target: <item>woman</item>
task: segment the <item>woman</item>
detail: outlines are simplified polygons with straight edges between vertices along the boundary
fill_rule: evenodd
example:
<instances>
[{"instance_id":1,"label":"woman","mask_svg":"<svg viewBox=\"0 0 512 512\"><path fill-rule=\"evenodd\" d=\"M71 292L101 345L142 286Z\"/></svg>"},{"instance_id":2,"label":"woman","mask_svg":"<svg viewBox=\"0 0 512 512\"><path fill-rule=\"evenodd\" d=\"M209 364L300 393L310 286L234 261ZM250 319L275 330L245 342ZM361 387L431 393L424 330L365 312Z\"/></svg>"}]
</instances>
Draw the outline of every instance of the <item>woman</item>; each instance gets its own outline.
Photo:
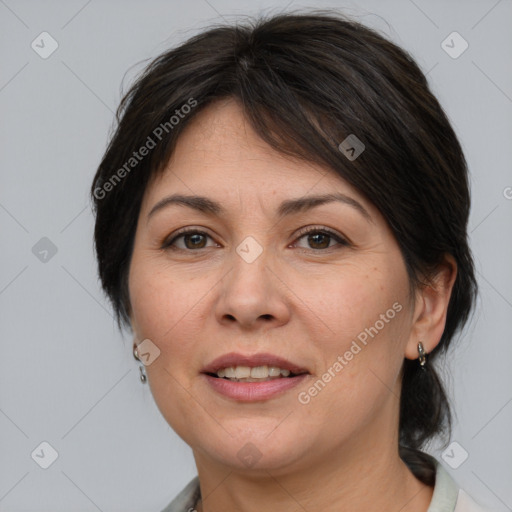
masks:
<instances>
[{"instance_id":1,"label":"woman","mask_svg":"<svg viewBox=\"0 0 512 512\"><path fill-rule=\"evenodd\" d=\"M91 188L96 214L95 243L102 285L114 305L120 327L129 325L134 335L134 356L144 364L140 379L148 380L155 400L166 421L192 449L199 474L164 511L345 510L420 512L482 510L455 482L435 458L420 450L435 436L450 433L450 408L433 364L469 318L477 288L466 233L470 203L466 163L455 133L417 65L407 53L368 28L333 13L284 14L244 26L218 26L155 58L121 102L117 127Z\"/></svg>"}]
</instances>

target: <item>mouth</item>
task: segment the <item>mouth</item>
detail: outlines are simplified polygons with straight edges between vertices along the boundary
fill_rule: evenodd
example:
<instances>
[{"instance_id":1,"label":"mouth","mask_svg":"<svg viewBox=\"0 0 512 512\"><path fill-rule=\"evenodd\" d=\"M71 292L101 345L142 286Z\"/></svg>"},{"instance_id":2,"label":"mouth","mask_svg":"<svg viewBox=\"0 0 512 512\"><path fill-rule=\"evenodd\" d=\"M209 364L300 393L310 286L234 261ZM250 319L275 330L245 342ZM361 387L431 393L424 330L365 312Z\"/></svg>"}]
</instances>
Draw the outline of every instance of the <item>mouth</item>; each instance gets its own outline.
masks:
<instances>
[{"instance_id":1,"label":"mouth","mask_svg":"<svg viewBox=\"0 0 512 512\"><path fill-rule=\"evenodd\" d=\"M288 369L275 366L262 365L253 367L242 365L240 365L222 368L215 372L204 372L211 377L228 380L232 382L262 382L286 378L291 378L308 373L307 371L292 372Z\"/></svg>"},{"instance_id":2,"label":"mouth","mask_svg":"<svg viewBox=\"0 0 512 512\"><path fill-rule=\"evenodd\" d=\"M284 378L291 378L308 373L307 368L303 367L284 358L268 353L262 353L250 355L246 355L234 353L229 353L215 359L204 368L201 372L215 378L227 379L234 381L258 382L268 380Z\"/></svg>"},{"instance_id":3,"label":"mouth","mask_svg":"<svg viewBox=\"0 0 512 512\"><path fill-rule=\"evenodd\" d=\"M310 373L307 369L280 357L269 354L258 354L250 356L244 356L239 354L231 353L214 360L201 371L212 388L217 392L238 401L249 401L266 400L297 385L305 379Z\"/></svg>"}]
</instances>

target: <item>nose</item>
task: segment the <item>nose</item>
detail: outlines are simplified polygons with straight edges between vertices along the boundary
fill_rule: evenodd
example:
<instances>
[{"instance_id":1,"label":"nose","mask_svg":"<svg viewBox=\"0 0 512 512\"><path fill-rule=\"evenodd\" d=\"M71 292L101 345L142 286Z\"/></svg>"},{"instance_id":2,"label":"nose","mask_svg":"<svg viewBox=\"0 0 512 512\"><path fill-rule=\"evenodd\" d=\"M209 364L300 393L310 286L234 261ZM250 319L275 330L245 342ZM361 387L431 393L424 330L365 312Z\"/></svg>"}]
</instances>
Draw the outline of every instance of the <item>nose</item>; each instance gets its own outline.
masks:
<instances>
[{"instance_id":1,"label":"nose","mask_svg":"<svg viewBox=\"0 0 512 512\"><path fill-rule=\"evenodd\" d=\"M285 324L289 320L290 312L288 301L289 293L283 279L279 274L268 250L264 249L254 261L246 260L238 253L234 251L229 263L231 269L220 282L220 293L215 308L215 313L218 321L224 325L237 324L239 328L246 331L261 328L262 326L275 327Z\"/></svg>"}]
</instances>

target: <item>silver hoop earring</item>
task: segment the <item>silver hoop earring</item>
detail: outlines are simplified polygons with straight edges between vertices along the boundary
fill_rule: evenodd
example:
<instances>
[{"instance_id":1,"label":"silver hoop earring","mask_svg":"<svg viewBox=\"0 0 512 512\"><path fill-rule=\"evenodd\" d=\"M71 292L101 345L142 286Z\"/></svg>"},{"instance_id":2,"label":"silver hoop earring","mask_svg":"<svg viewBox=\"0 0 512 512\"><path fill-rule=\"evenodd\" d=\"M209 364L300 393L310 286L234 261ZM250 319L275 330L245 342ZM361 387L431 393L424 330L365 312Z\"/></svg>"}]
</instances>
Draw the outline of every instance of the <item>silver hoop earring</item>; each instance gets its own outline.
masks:
<instances>
[{"instance_id":1,"label":"silver hoop earring","mask_svg":"<svg viewBox=\"0 0 512 512\"><path fill-rule=\"evenodd\" d=\"M421 341L418 343L419 363L421 368L425 371L426 369L426 356L427 354L424 349L422 342Z\"/></svg>"},{"instance_id":2,"label":"silver hoop earring","mask_svg":"<svg viewBox=\"0 0 512 512\"><path fill-rule=\"evenodd\" d=\"M144 385L147 381L147 376L144 369L143 365L140 365L139 367L140 379ZM135 359L140 362L140 357L139 359L138 351L136 346L134 346L133 350L133 354Z\"/></svg>"}]
</instances>

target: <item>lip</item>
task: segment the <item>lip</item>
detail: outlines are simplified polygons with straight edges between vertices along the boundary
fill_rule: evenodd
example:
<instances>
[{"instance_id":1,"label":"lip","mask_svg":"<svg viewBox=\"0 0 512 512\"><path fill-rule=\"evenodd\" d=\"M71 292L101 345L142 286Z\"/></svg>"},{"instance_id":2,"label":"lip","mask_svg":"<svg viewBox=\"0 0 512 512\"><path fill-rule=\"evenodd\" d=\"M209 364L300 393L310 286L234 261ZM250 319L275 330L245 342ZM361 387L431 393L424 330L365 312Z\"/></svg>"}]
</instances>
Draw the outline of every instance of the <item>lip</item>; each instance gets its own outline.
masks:
<instances>
[{"instance_id":1,"label":"lip","mask_svg":"<svg viewBox=\"0 0 512 512\"><path fill-rule=\"evenodd\" d=\"M233 352L220 356L207 365L201 372L202 376L214 391L235 401L248 402L267 400L295 387L305 380L310 374L307 369L282 357L267 353L261 353L250 355L246 355ZM291 377L285 377L259 382L238 382L211 376L219 370L227 367L246 366L251 368L265 365L288 370L299 375Z\"/></svg>"},{"instance_id":2,"label":"lip","mask_svg":"<svg viewBox=\"0 0 512 512\"><path fill-rule=\"evenodd\" d=\"M223 355L215 359L204 368L200 373L215 373L222 368L241 366L255 367L264 365L277 367L281 369L286 369L293 373L310 373L307 369L284 358L268 353L261 353L250 355L245 355L232 352Z\"/></svg>"},{"instance_id":3,"label":"lip","mask_svg":"<svg viewBox=\"0 0 512 512\"><path fill-rule=\"evenodd\" d=\"M303 382L310 374L303 374L292 377L281 378L260 382L238 382L216 377L206 374L201 374L213 390L222 395L236 401L245 402L265 401L293 388Z\"/></svg>"}]
</instances>

